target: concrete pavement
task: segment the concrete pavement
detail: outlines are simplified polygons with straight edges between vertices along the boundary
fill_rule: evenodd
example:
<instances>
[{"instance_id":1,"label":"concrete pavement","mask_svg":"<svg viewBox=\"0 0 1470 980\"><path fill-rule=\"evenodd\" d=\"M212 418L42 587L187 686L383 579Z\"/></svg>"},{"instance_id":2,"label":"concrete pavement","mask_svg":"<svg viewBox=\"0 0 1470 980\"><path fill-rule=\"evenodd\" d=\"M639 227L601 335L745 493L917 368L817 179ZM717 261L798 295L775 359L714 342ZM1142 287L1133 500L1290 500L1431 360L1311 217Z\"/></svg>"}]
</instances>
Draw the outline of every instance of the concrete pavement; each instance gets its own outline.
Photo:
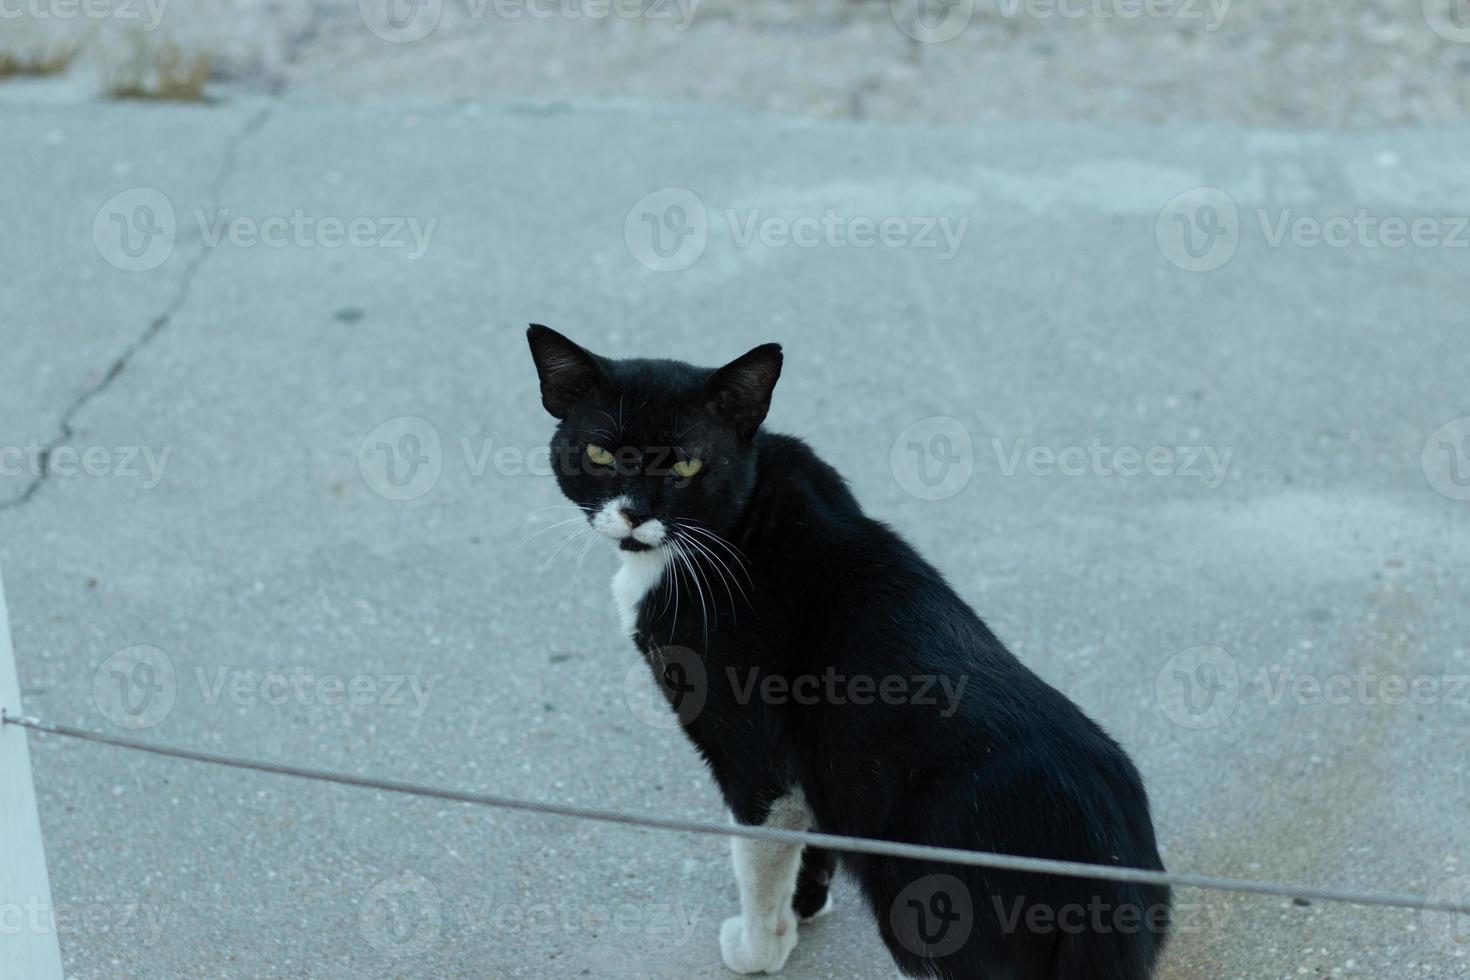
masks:
<instances>
[{"instance_id":1,"label":"concrete pavement","mask_svg":"<svg viewBox=\"0 0 1470 980\"><path fill-rule=\"evenodd\" d=\"M29 463L0 478L0 549L23 688L34 714L183 745L439 784L717 819L718 796L679 733L644 724L624 696L633 651L615 637L610 550L578 540L556 554L559 494L534 459L548 432L521 334L527 321L547 322L602 352L720 361L768 339L787 345L771 426L804 434L851 478L865 505L913 538L1026 661L1081 703L1131 750L1148 780L1171 868L1405 891L1470 890L1467 650L1470 444L1464 351L1466 130L1338 134L1054 124L946 128L839 122L641 103L407 100L371 105L241 98L202 108L7 103L0 150L17 172L0 189L5 396L0 446L52 445L53 472L33 490ZM717 927L737 906L724 846L715 841L512 815L225 771L35 737L32 757L71 977L721 977ZM1169 978L1446 977L1466 975L1465 931L1422 916L1182 891ZM870 920L845 886L835 915L805 930L787 977L891 977Z\"/></svg>"}]
</instances>

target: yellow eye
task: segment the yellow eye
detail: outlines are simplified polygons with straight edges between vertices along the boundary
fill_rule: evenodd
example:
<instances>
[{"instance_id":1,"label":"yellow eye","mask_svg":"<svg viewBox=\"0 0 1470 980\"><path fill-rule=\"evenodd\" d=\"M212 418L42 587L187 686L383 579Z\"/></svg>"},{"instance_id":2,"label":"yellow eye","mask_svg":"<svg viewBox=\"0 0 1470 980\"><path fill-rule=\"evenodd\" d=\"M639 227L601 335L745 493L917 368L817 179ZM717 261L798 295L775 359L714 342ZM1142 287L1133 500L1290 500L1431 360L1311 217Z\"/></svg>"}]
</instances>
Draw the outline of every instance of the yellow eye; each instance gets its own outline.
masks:
<instances>
[{"instance_id":1,"label":"yellow eye","mask_svg":"<svg viewBox=\"0 0 1470 980\"><path fill-rule=\"evenodd\" d=\"M677 461L672 465L672 469L675 474L682 478L691 478L700 472L703 464L701 459L694 458Z\"/></svg>"},{"instance_id":2,"label":"yellow eye","mask_svg":"<svg viewBox=\"0 0 1470 980\"><path fill-rule=\"evenodd\" d=\"M614 454L608 450L600 446L593 444L588 444L586 448L586 453L593 463L604 466L609 465L614 461Z\"/></svg>"}]
</instances>

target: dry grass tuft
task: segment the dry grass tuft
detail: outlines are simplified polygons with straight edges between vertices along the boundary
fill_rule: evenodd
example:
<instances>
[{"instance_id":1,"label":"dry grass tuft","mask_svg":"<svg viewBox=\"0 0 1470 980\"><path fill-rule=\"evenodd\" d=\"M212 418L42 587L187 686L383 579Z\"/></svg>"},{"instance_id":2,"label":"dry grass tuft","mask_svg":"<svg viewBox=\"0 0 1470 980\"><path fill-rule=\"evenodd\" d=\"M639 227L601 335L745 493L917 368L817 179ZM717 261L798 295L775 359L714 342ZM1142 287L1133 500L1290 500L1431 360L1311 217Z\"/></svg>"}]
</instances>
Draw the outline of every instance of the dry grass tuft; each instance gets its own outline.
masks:
<instances>
[{"instance_id":1,"label":"dry grass tuft","mask_svg":"<svg viewBox=\"0 0 1470 980\"><path fill-rule=\"evenodd\" d=\"M0 46L0 78L54 76L65 72L77 55L81 45L72 42L48 43L24 49L7 49Z\"/></svg>"},{"instance_id":2,"label":"dry grass tuft","mask_svg":"<svg viewBox=\"0 0 1470 980\"><path fill-rule=\"evenodd\" d=\"M208 53L190 53L169 37L136 32L131 34L121 56L104 56L101 60L101 75L103 91L112 98L175 101L205 101L205 90L211 74L212 58Z\"/></svg>"}]
</instances>

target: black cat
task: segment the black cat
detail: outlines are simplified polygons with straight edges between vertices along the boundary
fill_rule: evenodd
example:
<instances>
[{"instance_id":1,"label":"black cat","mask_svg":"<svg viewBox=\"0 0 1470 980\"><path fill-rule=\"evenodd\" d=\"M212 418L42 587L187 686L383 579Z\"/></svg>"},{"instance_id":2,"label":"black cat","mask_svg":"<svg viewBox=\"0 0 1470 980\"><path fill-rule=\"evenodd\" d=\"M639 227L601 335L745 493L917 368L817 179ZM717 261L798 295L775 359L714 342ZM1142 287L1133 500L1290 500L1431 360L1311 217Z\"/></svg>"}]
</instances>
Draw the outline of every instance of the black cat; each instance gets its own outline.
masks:
<instances>
[{"instance_id":1,"label":"black cat","mask_svg":"<svg viewBox=\"0 0 1470 980\"><path fill-rule=\"evenodd\" d=\"M1019 662L930 565L891 529L865 515L839 474L797 438L760 431L782 366L780 346L768 343L715 370L669 360L616 360L595 356L549 328L533 324L528 333L544 406L559 421L551 445L557 481L597 531L617 541L624 561L612 584L623 621L740 823L1076 861L1161 869L1146 795L1139 775L1123 750L1076 706ZM902 976L1012 980L1146 980L1168 936L1170 893L1164 888L844 854L839 863L860 885ZM799 923L827 909L829 880L839 861L829 852L736 839L732 846L742 914L723 923L720 951L728 968L744 973L779 971L796 944Z\"/></svg>"}]
</instances>

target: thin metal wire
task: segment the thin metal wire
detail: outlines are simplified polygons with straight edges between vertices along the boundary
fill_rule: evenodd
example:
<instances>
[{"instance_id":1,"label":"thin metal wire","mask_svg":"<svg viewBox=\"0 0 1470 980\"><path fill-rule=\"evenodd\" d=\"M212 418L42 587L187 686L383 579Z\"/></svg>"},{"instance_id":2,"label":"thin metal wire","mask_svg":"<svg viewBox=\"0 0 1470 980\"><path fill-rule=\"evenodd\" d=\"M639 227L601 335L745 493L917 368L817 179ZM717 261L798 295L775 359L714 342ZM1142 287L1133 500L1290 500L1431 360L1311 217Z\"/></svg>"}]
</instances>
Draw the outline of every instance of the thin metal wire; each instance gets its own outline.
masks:
<instances>
[{"instance_id":1,"label":"thin metal wire","mask_svg":"<svg viewBox=\"0 0 1470 980\"><path fill-rule=\"evenodd\" d=\"M1403 894L1375 893L1344 889L1052 860L845 836L636 814L580 805L544 802L354 775L160 745L48 722L30 716L10 716L0 709L0 724L14 725L39 732L168 757L298 778L503 809L686 833L736 837L823 848L830 850L1068 877L1151 884L1332 902L1361 906L1409 909L1470 915L1470 903Z\"/></svg>"}]
</instances>

